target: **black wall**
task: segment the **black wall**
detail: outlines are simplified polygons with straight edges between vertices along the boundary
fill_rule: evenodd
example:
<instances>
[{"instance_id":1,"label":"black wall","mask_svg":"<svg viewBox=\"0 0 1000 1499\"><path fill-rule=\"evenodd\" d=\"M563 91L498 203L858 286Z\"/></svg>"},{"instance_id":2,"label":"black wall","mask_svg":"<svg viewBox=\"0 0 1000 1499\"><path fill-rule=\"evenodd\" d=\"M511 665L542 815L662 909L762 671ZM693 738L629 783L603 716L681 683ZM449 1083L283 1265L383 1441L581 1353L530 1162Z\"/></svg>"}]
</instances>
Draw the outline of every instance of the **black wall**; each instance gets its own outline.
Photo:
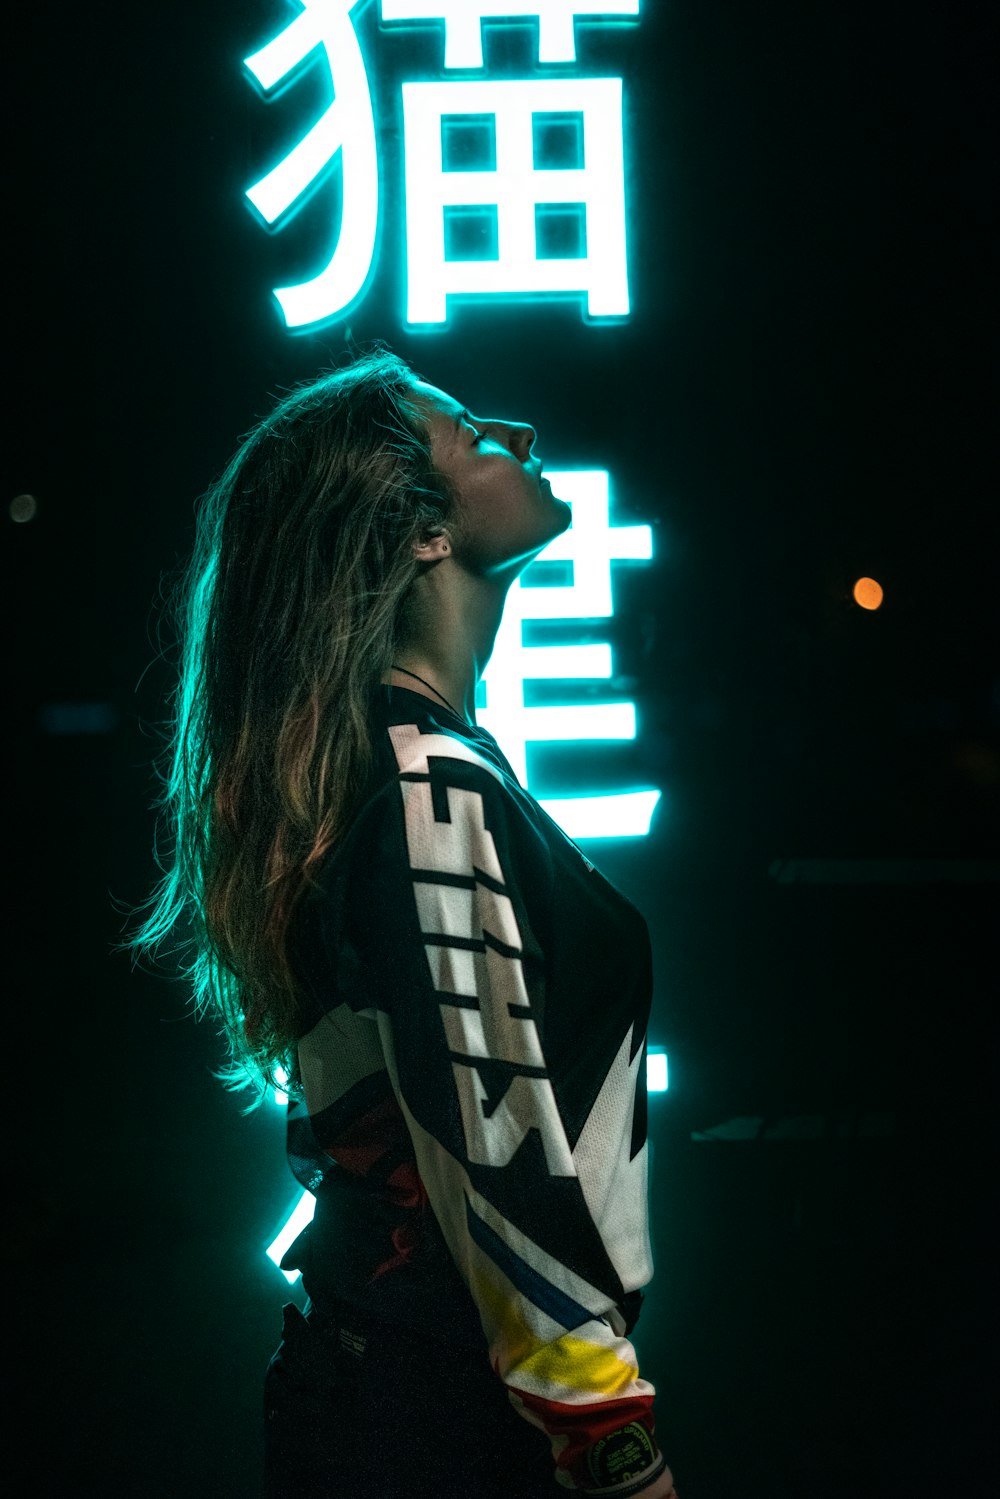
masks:
<instances>
[{"instance_id":1,"label":"black wall","mask_svg":"<svg viewBox=\"0 0 1000 1499\"><path fill-rule=\"evenodd\" d=\"M269 290L311 269L323 239L323 194L286 235L267 236L241 200L296 123L291 102L266 106L239 66L290 14L277 0L246 4L25 8L6 70L15 204L6 232L9 414L5 496L36 495L37 518L5 525L11 919L7 1270L17 1310L14 1407L37 1493L252 1494L257 1488L259 1387L288 1288L261 1253L293 1197L277 1110L246 1119L212 1079L216 1042L185 1018L183 991L111 950L153 879L153 762L172 678L157 652L157 593L192 541L194 501L273 393L343 356L345 339L383 338L471 407L530 418L545 462L609 467L620 518L653 525L656 555L649 568L622 570L613 638L643 726L629 766L665 794L648 840L587 850L644 909L654 936L658 983L651 1038L670 1054L671 1091L650 1100L655 1276L636 1338L643 1374L658 1386L658 1430L685 1499L815 1499L836 1494L978 1496L996 1466L988 1435L991 922L995 924L998 784L993 442L993 277L986 274L991 193L987 6L647 0L638 30L579 28L581 66L626 78L633 318L621 327L586 327L577 306L458 307L443 333L406 333L402 325L399 140L387 127L383 249L369 293L345 321L296 338L283 329ZM386 102L441 46L379 37L371 4L360 21ZM56 733L63 704L105 704L102 733ZM886 588L878 614L856 608L849 589L865 573ZM515 66L528 61L530 32L495 37Z\"/></svg>"}]
</instances>

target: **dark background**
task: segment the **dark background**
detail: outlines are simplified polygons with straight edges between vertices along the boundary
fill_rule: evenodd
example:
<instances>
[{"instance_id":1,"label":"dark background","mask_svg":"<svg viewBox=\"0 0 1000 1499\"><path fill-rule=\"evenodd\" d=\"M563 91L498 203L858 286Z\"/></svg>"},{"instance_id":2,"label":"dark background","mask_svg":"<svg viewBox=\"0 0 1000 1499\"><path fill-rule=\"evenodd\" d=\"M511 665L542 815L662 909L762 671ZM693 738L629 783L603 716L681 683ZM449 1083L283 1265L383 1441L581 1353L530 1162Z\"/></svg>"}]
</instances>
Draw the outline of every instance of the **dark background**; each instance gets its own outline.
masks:
<instances>
[{"instance_id":1,"label":"dark background","mask_svg":"<svg viewBox=\"0 0 1000 1499\"><path fill-rule=\"evenodd\" d=\"M635 1338L643 1374L657 1386L658 1431L685 1499L822 1499L828 1495L972 1496L994 1490L993 1347L991 924L996 918L999 688L995 620L992 322L988 5L646 0L639 29L577 26L581 69L626 78L632 319L621 326L585 326L578 305L456 308L442 333L403 332L398 80L435 76L441 37L378 35L376 6L363 10L359 32L377 67L386 186L377 274L351 316L312 335L289 336L269 293L318 265L336 189L323 190L285 233L268 235L241 199L323 98L320 74L266 105L240 68L291 14L278 0L241 3L25 8L6 70L14 209L6 235L11 419L5 451L7 497L36 495L36 519L6 526L4 590L10 695L10 1107L19 1124L5 1157L11 1217L4 1239L14 1332L12 1416L34 1493L255 1494L260 1386L289 1288L262 1252L295 1196L276 1108L246 1119L209 1074L221 1055L210 1030L186 1019L183 988L112 950L153 880L153 766L173 678L156 599L191 543L195 500L278 389L342 357L346 338L382 338L475 409L531 418L545 463L610 468L618 518L654 526L654 563L617 570L616 670L632 679L642 734L622 766L665 793L648 840L586 850L643 907L653 934L658 976L650 1041L669 1051L670 1091L650 1098L651 1208L657 1270ZM532 31L491 31L486 58L527 67ZM886 589L877 614L853 605L850 586L869 573Z\"/></svg>"}]
</instances>

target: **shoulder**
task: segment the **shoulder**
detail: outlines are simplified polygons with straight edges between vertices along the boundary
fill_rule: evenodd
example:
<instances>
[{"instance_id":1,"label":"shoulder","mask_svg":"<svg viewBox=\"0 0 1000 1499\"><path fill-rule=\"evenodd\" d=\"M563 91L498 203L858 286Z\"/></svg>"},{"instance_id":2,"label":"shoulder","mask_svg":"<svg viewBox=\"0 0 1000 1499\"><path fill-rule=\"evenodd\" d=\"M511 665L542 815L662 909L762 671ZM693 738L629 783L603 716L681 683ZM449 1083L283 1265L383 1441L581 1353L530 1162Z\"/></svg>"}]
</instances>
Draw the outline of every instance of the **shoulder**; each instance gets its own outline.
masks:
<instances>
[{"instance_id":1,"label":"shoulder","mask_svg":"<svg viewBox=\"0 0 1000 1499\"><path fill-rule=\"evenodd\" d=\"M492 738L479 730L470 738L446 723L424 720L393 723L385 726L395 762L399 827L411 865L423 869L446 869L457 875L474 868L488 875L500 887L513 880L549 881L552 871L552 857L539 807L517 781Z\"/></svg>"},{"instance_id":2,"label":"shoulder","mask_svg":"<svg viewBox=\"0 0 1000 1499\"><path fill-rule=\"evenodd\" d=\"M409 722L387 725L387 732L396 761L397 775L408 777L428 777L437 771L447 773L449 766L466 766L491 777L501 785L505 779L499 767L493 764L479 748L464 737L446 730L440 725L420 725Z\"/></svg>"}]
</instances>

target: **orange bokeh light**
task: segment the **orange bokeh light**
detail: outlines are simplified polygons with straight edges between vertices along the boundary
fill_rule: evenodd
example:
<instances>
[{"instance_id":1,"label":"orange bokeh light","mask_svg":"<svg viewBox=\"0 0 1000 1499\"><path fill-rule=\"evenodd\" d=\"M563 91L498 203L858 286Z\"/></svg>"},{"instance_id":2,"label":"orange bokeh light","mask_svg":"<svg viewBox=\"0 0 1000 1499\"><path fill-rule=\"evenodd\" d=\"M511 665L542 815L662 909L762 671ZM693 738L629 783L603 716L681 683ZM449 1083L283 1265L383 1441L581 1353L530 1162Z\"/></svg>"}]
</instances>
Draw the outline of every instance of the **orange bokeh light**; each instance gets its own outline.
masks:
<instances>
[{"instance_id":1,"label":"orange bokeh light","mask_svg":"<svg viewBox=\"0 0 1000 1499\"><path fill-rule=\"evenodd\" d=\"M868 610L877 610L882 604L884 595L883 590L879 583L870 577L861 577L855 583L853 589L853 596L856 603L861 607Z\"/></svg>"}]
</instances>

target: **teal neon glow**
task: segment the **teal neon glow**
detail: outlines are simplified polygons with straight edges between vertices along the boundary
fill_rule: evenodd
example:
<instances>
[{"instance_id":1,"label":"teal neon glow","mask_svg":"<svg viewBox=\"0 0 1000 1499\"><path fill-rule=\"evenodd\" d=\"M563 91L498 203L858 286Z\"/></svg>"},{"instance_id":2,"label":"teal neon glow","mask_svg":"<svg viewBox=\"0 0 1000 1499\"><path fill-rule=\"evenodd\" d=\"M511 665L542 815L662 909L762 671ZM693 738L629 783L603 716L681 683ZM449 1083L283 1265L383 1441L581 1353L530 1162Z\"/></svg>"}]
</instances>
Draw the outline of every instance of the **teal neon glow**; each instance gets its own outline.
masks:
<instances>
[{"instance_id":1,"label":"teal neon glow","mask_svg":"<svg viewBox=\"0 0 1000 1499\"><path fill-rule=\"evenodd\" d=\"M607 618L613 614L611 561L649 561L653 555L651 527L610 524L610 480L606 470L561 470L547 473L554 492L572 506L572 526L546 547L510 589L491 659L482 679L485 701L477 710L477 720L497 738L520 781L533 793L527 750L529 743L633 740L636 735L635 705L628 701L561 703L546 706L526 703L527 681L611 681L613 656L609 645L525 646L524 624L539 620L588 620ZM646 835L661 792L652 788L638 788L625 792L538 800L571 838L637 837ZM559 586L531 586L532 568L552 562L569 564L572 580Z\"/></svg>"},{"instance_id":2,"label":"teal neon glow","mask_svg":"<svg viewBox=\"0 0 1000 1499\"><path fill-rule=\"evenodd\" d=\"M647 1092L664 1092L668 1090L668 1061L665 1051L649 1049L647 1053Z\"/></svg>"},{"instance_id":3,"label":"teal neon glow","mask_svg":"<svg viewBox=\"0 0 1000 1499\"><path fill-rule=\"evenodd\" d=\"M407 323L428 329L445 324L449 298L581 297L591 320L625 318L630 310L626 253L622 79L562 77L524 79L413 81L403 83ZM380 183L376 127L367 67L354 24L368 0L293 0L299 11L278 35L243 63L267 96L294 81L300 69L322 56L333 100L289 152L244 194L265 223L280 230L339 161L342 214L335 245L326 266L307 282L273 289L288 328L301 329L343 316L362 294L373 268L379 224ZM490 19L538 21L538 66L572 63L576 57L575 25L636 19L639 0L607 0L599 6L576 6L568 0L540 0L535 5L485 4L475 0L440 0L436 6L412 0L382 0L383 22L444 23L446 68L483 68L482 27ZM472 116L492 120L497 151L488 170L444 170L443 126ZM534 129L550 116L579 118L582 148L578 164L541 165L535 158ZM487 214L491 258L468 258L468 245L447 245L449 215Z\"/></svg>"},{"instance_id":4,"label":"teal neon glow","mask_svg":"<svg viewBox=\"0 0 1000 1499\"><path fill-rule=\"evenodd\" d=\"M290 1215L266 1251L267 1256L280 1270L280 1261L294 1240L312 1220L315 1210L315 1197L307 1191L302 1191ZM298 1280L300 1275L298 1270L281 1272L290 1284Z\"/></svg>"},{"instance_id":5,"label":"teal neon glow","mask_svg":"<svg viewBox=\"0 0 1000 1499\"><path fill-rule=\"evenodd\" d=\"M274 1088L274 1103L279 1106L285 1106L289 1102L287 1093L284 1090L284 1086L288 1081L288 1074L284 1069L279 1067L275 1072L276 1081L278 1085Z\"/></svg>"},{"instance_id":6,"label":"teal neon glow","mask_svg":"<svg viewBox=\"0 0 1000 1499\"><path fill-rule=\"evenodd\" d=\"M312 1220L315 1209L315 1198L310 1192L302 1191L289 1217L266 1251L268 1257L280 1270L280 1260L293 1241ZM661 1093L668 1090L668 1067L667 1056L665 1051L649 1049L647 1053L646 1078L648 1093ZM280 1272L291 1285L299 1279L300 1272L296 1270Z\"/></svg>"},{"instance_id":7,"label":"teal neon glow","mask_svg":"<svg viewBox=\"0 0 1000 1499\"><path fill-rule=\"evenodd\" d=\"M648 834L653 813L662 795L657 789L617 794L567 798L538 798L539 804L572 839L640 837Z\"/></svg>"},{"instance_id":8,"label":"teal neon glow","mask_svg":"<svg viewBox=\"0 0 1000 1499\"><path fill-rule=\"evenodd\" d=\"M482 22L489 19L515 20L537 18L539 35L539 64L571 62L576 60L575 21L616 17L635 18L639 11L639 0L608 0L592 6L574 4L574 0L535 0L534 4L501 3L497 4L484 3L480 0L438 0L438 4L429 4L422 0L382 0L381 14L383 22L413 22L443 21L445 25L445 45L444 64L446 68L478 69L483 67Z\"/></svg>"},{"instance_id":9,"label":"teal neon glow","mask_svg":"<svg viewBox=\"0 0 1000 1499\"><path fill-rule=\"evenodd\" d=\"M449 295L492 296L585 294L589 318L624 318L630 309L626 254L621 78L553 79L403 83L407 265L407 321L417 326L444 323ZM485 116L495 119L496 166L489 171L445 171L443 161L443 119ZM472 207L495 208L498 242L496 259L446 259L445 210ZM574 115L582 118L584 166L553 169L535 167L533 121L539 115ZM583 253L568 258L538 255L536 210L569 204L583 213L584 227Z\"/></svg>"},{"instance_id":10,"label":"teal neon glow","mask_svg":"<svg viewBox=\"0 0 1000 1499\"><path fill-rule=\"evenodd\" d=\"M337 244L326 267L312 280L273 291L289 327L300 327L328 319L344 311L362 291L373 261L378 219L379 181L374 117L366 67L351 17L367 0L297 0L304 8L273 41L243 63L267 94L294 73L318 47L324 52L335 96L328 108L290 153L245 194L269 226L275 223L302 199L340 153L342 181L342 224Z\"/></svg>"}]
</instances>

